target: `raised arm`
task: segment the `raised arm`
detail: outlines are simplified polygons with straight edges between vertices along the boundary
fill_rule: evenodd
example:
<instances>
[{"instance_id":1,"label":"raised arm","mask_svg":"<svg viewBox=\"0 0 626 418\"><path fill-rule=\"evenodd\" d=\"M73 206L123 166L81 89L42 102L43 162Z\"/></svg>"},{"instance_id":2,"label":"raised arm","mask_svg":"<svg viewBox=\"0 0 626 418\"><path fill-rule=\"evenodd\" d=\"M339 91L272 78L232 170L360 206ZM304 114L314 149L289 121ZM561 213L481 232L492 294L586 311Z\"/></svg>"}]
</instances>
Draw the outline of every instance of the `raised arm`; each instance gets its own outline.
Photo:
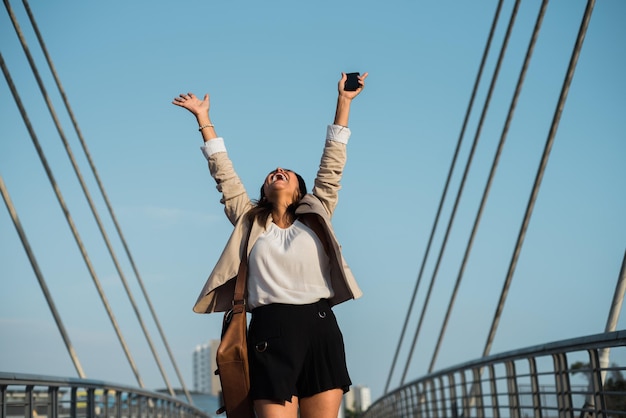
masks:
<instances>
[{"instance_id":1,"label":"raised arm","mask_svg":"<svg viewBox=\"0 0 626 418\"><path fill-rule=\"evenodd\" d=\"M172 101L173 104L184 108L191 112L196 118L199 129L205 142L218 137L209 116L210 102L208 94L205 94L204 98L201 100L192 93L187 93L185 94L181 94Z\"/></svg>"},{"instance_id":2,"label":"raised arm","mask_svg":"<svg viewBox=\"0 0 626 418\"><path fill-rule=\"evenodd\" d=\"M347 155L347 149L346 145L350 136L350 129L347 127L348 123L351 101L364 89L364 81L368 74L366 73L359 77L360 87L354 91L346 91L344 87L347 76L344 72L338 84L338 92L337 105L334 123L328 127L324 149L312 192L324 206L328 214L332 217L338 201L338 193L341 187L340 184Z\"/></svg>"},{"instance_id":3,"label":"raised arm","mask_svg":"<svg viewBox=\"0 0 626 418\"><path fill-rule=\"evenodd\" d=\"M358 77L360 86L354 91L345 91L345 84L347 77L346 73L342 72L342 76L338 84L338 95L336 111L334 121L334 125L348 126L350 107L352 101L363 89L365 85L365 79L369 76L367 72Z\"/></svg>"},{"instance_id":4,"label":"raised arm","mask_svg":"<svg viewBox=\"0 0 626 418\"><path fill-rule=\"evenodd\" d=\"M202 148L204 154L207 159L210 173L216 183L217 190L222 194L221 202L224 206L224 211L231 222L234 226L243 214L249 210L252 204L249 197L234 168L232 162L228 156L223 140L217 135L209 116L210 103L208 94L201 100L192 93L182 94L172 100L173 104L186 109L192 113L196 119L205 144Z\"/></svg>"}]
</instances>

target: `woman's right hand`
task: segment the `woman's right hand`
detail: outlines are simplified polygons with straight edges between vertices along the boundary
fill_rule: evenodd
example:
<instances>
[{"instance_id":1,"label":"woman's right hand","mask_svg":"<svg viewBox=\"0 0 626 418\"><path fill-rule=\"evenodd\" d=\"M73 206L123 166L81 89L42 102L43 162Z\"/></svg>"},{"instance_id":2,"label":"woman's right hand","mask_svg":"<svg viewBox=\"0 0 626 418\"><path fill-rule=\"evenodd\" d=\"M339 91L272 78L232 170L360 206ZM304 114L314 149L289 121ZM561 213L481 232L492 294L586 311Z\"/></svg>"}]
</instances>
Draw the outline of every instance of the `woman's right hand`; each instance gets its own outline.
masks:
<instances>
[{"instance_id":1,"label":"woman's right hand","mask_svg":"<svg viewBox=\"0 0 626 418\"><path fill-rule=\"evenodd\" d=\"M208 116L208 112L210 107L209 95L205 94L204 98L201 100L196 96L192 93L187 93L185 94L181 94L172 101L172 104L182 107L188 110L198 118L202 116Z\"/></svg>"}]
</instances>

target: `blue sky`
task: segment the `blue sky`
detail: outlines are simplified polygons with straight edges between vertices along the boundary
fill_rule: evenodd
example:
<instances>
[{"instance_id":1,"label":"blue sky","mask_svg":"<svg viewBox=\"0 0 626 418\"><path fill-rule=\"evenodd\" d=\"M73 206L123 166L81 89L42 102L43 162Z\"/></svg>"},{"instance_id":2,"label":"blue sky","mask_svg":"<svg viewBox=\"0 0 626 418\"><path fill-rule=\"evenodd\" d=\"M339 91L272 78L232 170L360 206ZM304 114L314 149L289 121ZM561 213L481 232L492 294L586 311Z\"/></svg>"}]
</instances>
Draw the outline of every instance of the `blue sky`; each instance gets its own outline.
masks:
<instances>
[{"instance_id":1,"label":"blue sky","mask_svg":"<svg viewBox=\"0 0 626 418\"><path fill-rule=\"evenodd\" d=\"M371 386L374 399L382 393L463 121L497 2L250 2L73 2L30 2L32 10L188 388L192 387L191 354L196 345L218 337L221 315L192 314L192 306L231 230L199 149L201 138L191 115L169 103L179 92L211 93L211 116L252 196L269 170L281 164L300 172L312 185L328 123L332 122L339 72L369 71L366 89L351 107L349 157L334 226L365 296L335 308L343 330L353 383ZM625 249L626 225L626 82L622 74L626 63L626 2L607 0L596 5L491 353L603 332ZM482 352L545 143L585 4L581 0L550 3L436 366L440 369L480 357ZM4 78L0 84L0 171L87 377L132 385L136 384ZM0 14L0 49L147 388L161 388L164 384L36 84L5 9ZM409 380L426 373L540 4L523 1L442 260L408 375ZM0 214L0 370L75 377L75 372L4 204ZM179 386L56 88L21 3L13 1L12 6L68 139L172 383ZM462 173L513 2L506 1L470 121L441 218L408 328L415 328ZM407 352L405 344L391 386L397 386ZM622 314L617 329L626 328L626 318Z\"/></svg>"}]
</instances>

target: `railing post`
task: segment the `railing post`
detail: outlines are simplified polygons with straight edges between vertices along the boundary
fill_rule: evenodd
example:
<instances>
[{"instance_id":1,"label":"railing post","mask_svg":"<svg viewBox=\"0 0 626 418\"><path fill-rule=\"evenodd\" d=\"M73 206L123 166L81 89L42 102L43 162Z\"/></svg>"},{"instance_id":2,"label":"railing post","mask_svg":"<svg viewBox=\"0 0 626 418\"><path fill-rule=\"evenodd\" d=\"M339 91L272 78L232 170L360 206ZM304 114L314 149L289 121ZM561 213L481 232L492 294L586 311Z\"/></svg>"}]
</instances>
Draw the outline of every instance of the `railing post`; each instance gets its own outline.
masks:
<instances>
[{"instance_id":1,"label":"railing post","mask_svg":"<svg viewBox=\"0 0 626 418\"><path fill-rule=\"evenodd\" d=\"M518 387L517 382L516 369L514 361L506 361L505 364L507 382L507 386L509 402L509 408L512 418L520 418L519 399Z\"/></svg>"},{"instance_id":2,"label":"railing post","mask_svg":"<svg viewBox=\"0 0 626 418\"><path fill-rule=\"evenodd\" d=\"M606 408L604 393L604 386L603 371L599 354L597 349L588 350L590 361L590 388L592 389L592 393L588 400L591 401L591 407L596 410L605 410Z\"/></svg>"},{"instance_id":3,"label":"railing post","mask_svg":"<svg viewBox=\"0 0 626 418\"><path fill-rule=\"evenodd\" d=\"M47 418L58 418L58 392L59 388L51 385L48 389L48 403Z\"/></svg>"},{"instance_id":4,"label":"railing post","mask_svg":"<svg viewBox=\"0 0 626 418\"><path fill-rule=\"evenodd\" d=\"M95 418L95 389L93 388L87 388L86 394L87 394L86 414L87 418Z\"/></svg>"},{"instance_id":5,"label":"railing post","mask_svg":"<svg viewBox=\"0 0 626 418\"><path fill-rule=\"evenodd\" d=\"M76 386L71 388L70 399L70 417L76 417L77 415L77 390Z\"/></svg>"},{"instance_id":6,"label":"railing post","mask_svg":"<svg viewBox=\"0 0 626 418\"><path fill-rule=\"evenodd\" d=\"M116 418L121 418L122 416L122 409L123 405L122 398L122 394L120 391L116 391L115 396L116 414Z\"/></svg>"},{"instance_id":7,"label":"railing post","mask_svg":"<svg viewBox=\"0 0 626 418\"><path fill-rule=\"evenodd\" d=\"M417 409L418 411L418 406L417 399L418 393L417 388L415 384L411 384L409 388L410 392L409 403L410 404L411 416L415 416Z\"/></svg>"},{"instance_id":8,"label":"railing post","mask_svg":"<svg viewBox=\"0 0 626 418\"><path fill-rule=\"evenodd\" d=\"M33 418L33 385L27 385L25 389L25 418Z\"/></svg>"},{"instance_id":9,"label":"railing post","mask_svg":"<svg viewBox=\"0 0 626 418\"><path fill-rule=\"evenodd\" d=\"M164 402L161 400L157 400L155 405L155 409L154 409L156 416L161 417L159 416L163 416L164 412Z\"/></svg>"},{"instance_id":10,"label":"railing post","mask_svg":"<svg viewBox=\"0 0 626 418\"><path fill-rule=\"evenodd\" d=\"M127 406L128 414L129 418L134 416L135 406L135 401L134 397L130 392L126 392L126 398L125 402Z\"/></svg>"},{"instance_id":11,"label":"railing post","mask_svg":"<svg viewBox=\"0 0 626 418\"><path fill-rule=\"evenodd\" d=\"M134 396L134 401L135 409L137 413L137 416L141 417L143 397L142 395L137 395L139 396Z\"/></svg>"},{"instance_id":12,"label":"railing post","mask_svg":"<svg viewBox=\"0 0 626 418\"><path fill-rule=\"evenodd\" d=\"M448 401L448 396L446 393L446 386L445 375L443 375L438 377L439 382L440 402L444 417L449 417L446 405L448 404L447 399Z\"/></svg>"},{"instance_id":13,"label":"railing post","mask_svg":"<svg viewBox=\"0 0 626 418\"><path fill-rule=\"evenodd\" d=\"M109 414L109 389L107 388L103 388L102 400L103 406L103 416L108 418Z\"/></svg>"},{"instance_id":14,"label":"railing post","mask_svg":"<svg viewBox=\"0 0 626 418\"><path fill-rule=\"evenodd\" d=\"M453 411L452 417L459 417L459 410L458 399L456 391L455 377L453 372L447 374L448 378L448 383L449 391L448 389L450 400L450 406Z\"/></svg>"},{"instance_id":15,"label":"railing post","mask_svg":"<svg viewBox=\"0 0 626 418\"><path fill-rule=\"evenodd\" d=\"M404 416L412 416L412 412L413 410L412 405L412 401L411 400L413 391L411 386L407 386L403 393L405 408Z\"/></svg>"},{"instance_id":16,"label":"railing post","mask_svg":"<svg viewBox=\"0 0 626 418\"><path fill-rule=\"evenodd\" d=\"M0 385L0 418L6 418L7 414L6 397L6 393L7 385Z\"/></svg>"},{"instance_id":17,"label":"railing post","mask_svg":"<svg viewBox=\"0 0 626 418\"><path fill-rule=\"evenodd\" d=\"M430 418L434 418L433 414L434 408L437 406L433 403L431 394L432 392L432 382L429 378L422 383L421 399L424 405L425 411L425 417Z\"/></svg>"},{"instance_id":18,"label":"railing post","mask_svg":"<svg viewBox=\"0 0 626 418\"><path fill-rule=\"evenodd\" d=\"M539 392L539 385L536 361L535 357L528 357L530 376L532 396L534 415L535 418L542 418L541 399Z\"/></svg>"},{"instance_id":19,"label":"railing post","mask_svg":"<svg viewBox=\"0 0 626 418\"><path fill-rule=\"evenodd\" d=\"M430 392L429 388L431 384L431 381L427 379L428 380L425 380L422 386L423 390L422 389L422 394L425 410L425 417L429 418L433 417L433 405L432 400L429 394Z\"/></svg>"},{"instance_id":20,"label":"railing post","mask_svg":"<svg viewBox=\"0 0 626 418\"><path fill-rule=\"evenodd\" d=\"M496 380L495 369L492 363L487 366L489 373L489 377L491 393L492 401L492 416L495 418L500 418L500 411L498 395L498 390Z\"/></svg>"},{"instance_id":21,"label":"railing post","mask_svg":"<svg viewBox=\"0 0 626 418\"><path fill-rule=\"evenodd\" d=\"M128 412L128 417L132 417L132 402L131 393L127 391L125 391L126 397L124 401L123 399L123 403L126 405L126 409Z\"/></svg>"},{"instance_id":22,"label":"railing post","mask_svg":"<svg viewBox=\"0 0 626 418\"><path fill-rule=\"evenodd\" d=\"M153 398L149 398L148 401L148 408L155 417L156 415L156 405L158 402L158 400Z\"/></svg>"},{"instance_id":23,"label":"railing post","mask_svg":"<svg viewBox=\"0 0 626 418\"><path fill-rule=\"evenodd\" d=\"M555 375L555 381L557 396L557 400L559 412L559 417L567 418L570 417L573 412L571 398L571 391L569 377L569 371L567 365L567 359L564 353L558 353L552 355L554 363Z\"/></svg>"},{"instance_id":24,"label":"railing post","mask_svg":"<svg viewBox=\"0 0 626 418\"><path fill-rule=\"evenodd\" d=\"M476 408L476 418L484 418L484 412L483 393L481 379L482 371L482 367L476 367L472 368L473 380L472 387L473 387L472 391L474 408Z\"/></svg>"},{"instance_id":25,"label":"railing post","mask_svg":"<svg viewBox=\"0 0 626 418\"><path fill-rule=\"evenodd\" d=\"M459 373L460 377L460 382L462 390L462 399L463 417L470 417L471 415L470 400L468 394L466 377L465 376L465 371L461 370ZM470 392L471 394L471 389Z\"/></svg>"}]
</instances>

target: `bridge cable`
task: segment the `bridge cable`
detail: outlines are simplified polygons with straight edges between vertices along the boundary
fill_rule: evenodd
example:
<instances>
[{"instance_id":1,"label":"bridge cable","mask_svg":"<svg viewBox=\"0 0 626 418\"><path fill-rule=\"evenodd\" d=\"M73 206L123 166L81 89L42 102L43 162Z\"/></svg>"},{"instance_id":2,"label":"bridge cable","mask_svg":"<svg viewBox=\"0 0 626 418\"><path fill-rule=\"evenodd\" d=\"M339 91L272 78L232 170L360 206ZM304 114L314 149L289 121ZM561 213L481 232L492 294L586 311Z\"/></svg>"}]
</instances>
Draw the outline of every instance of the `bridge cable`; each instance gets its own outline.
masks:
<instances>
[{"instance_id":1,"label":"bridge cable","mask_svg":"<svg viewBox=\"0 0 626 418\"><path fill-rule=\"evenodd\" d=\"M86 378L84 371L68 335L45 280L22 226L5 184L0 174L0 192L2 195L6 206L9 212L16 230L19 236L23 246L49 307L74 366L80 378ZM0 62L3 72L6 72L6 67L3 59L0 53Z\"/></svg>"},{"instance_id":2,"label":"bridge cable","mask_svg":"<svg viewBox=\"0 0 626 418\"><path fill-rule=\"evenodd\" d=\"M135 275L143 295L169 357L186 397L191 405L193 401L188 391L164 332L135 262L113 209L88 148L71 107L60 80L39 30L34 17L27 0L22 1L47 62L68 113L71 119L83 150L107 208ZM168 381L157 357L156 358L165 380ZM170 394L174 395L169 383L167 388L170 389Z\"/></svg>"},{"instance_id":3,"label":"bridge cable","mask_svg":"<svg viewBox=\"0 0 626 418\"><path fill-rule=\"evenodd\" d=\"M626 251L625 251L613 298L607 321L605 328L605 333L613 332L615 331L620 314L624 297L626 293ZM601 371L601 378L602 384L604 384L607 368L609 364L609 356L610 348L608 347L599 350L599 359Z\"/></svg>"},{"instance_id":4,"label":"bridge cable","mask_svg":"<svg viewBox=\"0 0 626 418\"><path fill-rule=\"evenodd\" d=\"M387 393L397 360L414 304L424 269L438 224L443 205L445 200L450 182L456 163L459 151L465 132L466 128L480 82L499 16L503 2L503 0L500 0L498 4L481 62L479 68L462 127L450 167L433 225L430 234L416 283L402 329L385 387L384 393Z\"/></svg>"},{"instance_id":5,"label":"bridge cable","mask_svg":"<svg viewBox=\"0 0 626 418\"><path fill-rule=\"evenodd\" d=\"M404 383L416 345L430 297L436 278L438 271L454 221L458 207L464 188L468 173L470 169L474 154L481 132L483 123L487 113L491 99L508 44L519 6L520 0L516 0L515 4L511 13L507 29L494 71L476 131L468 157L450 217L433 272L423 307L408 356L400 384Z\"/></svg>"},{"instance_id":6,"label":"bridge cable","mask_svg":"<svg viewBox=\"0 0 626 418\"><path fill-rule=\"evenodd\" d=\"M107 312L133 371L139 385L143 388L144 385L114 316L89 257L72 219L58 187L36 136L31 131L31 136L43 165L65 215L81 253ZM21 41L24 50L52 116L58 131L65 145L68 154L73 164L85 193L88 194L81 176L57 117L35 65L24 39L18 24L7 0L3 0L10 16L17 34ZM24 119L27 117L16 90L13 94ZM93 204L89 198L90 205L94 205Z\"/></svg>"},{"instance_id":7,"label":"bridge cable","mask_svg":"<svg viewBox=\"0 0 626 418\"><path fill-rule=\"evenodd\" d=\"M517 240L503 287L483 353L483 358L489 354L512 279L532 213L542 180L543 176L558 127L561 115L565 104L580 52L591 16L595 2L595 0L588 0L586 8L579 30L558 101L553 118L540 163Z\"/></svg>"},{"instance_id":8,"label":"bridge cable","mask_svg":"<svg viewBox=\"0 0 626 418\"><path fill-rule=\"evenodd\" d=\"M499 161L500 157L513 116L526 74L539 33L549 0L543 0L542 4L539 11L535 25L518 80L501 135L497 149L495 153L490 172L484 190L479 208L476 215L474 223L462 262L459 269L455 285L449 303L429 368L428 373L433 371L438 354L447 326L451 313L472 247L492 183Z\"/></svg>"}]
</instances>

